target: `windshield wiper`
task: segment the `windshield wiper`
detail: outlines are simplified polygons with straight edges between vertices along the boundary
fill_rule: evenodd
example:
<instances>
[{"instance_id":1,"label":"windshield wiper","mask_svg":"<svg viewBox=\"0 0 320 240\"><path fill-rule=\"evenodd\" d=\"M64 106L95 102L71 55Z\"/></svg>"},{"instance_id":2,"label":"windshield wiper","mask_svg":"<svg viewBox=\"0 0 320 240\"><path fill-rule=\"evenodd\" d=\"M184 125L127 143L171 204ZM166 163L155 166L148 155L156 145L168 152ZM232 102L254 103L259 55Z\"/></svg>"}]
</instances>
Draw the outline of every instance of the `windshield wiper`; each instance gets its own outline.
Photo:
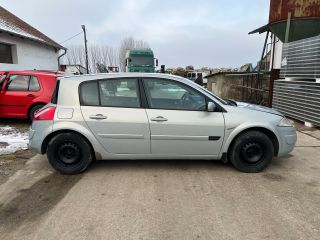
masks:
<instances>
[{"instance_id":1,"label":"windshield wiper","mask_svg":"<svg viewBox=\"0 0 320 240\"><path fill-rule=\"evenodd\" d=\"M236 101L229 99L224 99L228 104L229 105L234 106L238 106L236 102Z\"/></svg>"}]
</instances>

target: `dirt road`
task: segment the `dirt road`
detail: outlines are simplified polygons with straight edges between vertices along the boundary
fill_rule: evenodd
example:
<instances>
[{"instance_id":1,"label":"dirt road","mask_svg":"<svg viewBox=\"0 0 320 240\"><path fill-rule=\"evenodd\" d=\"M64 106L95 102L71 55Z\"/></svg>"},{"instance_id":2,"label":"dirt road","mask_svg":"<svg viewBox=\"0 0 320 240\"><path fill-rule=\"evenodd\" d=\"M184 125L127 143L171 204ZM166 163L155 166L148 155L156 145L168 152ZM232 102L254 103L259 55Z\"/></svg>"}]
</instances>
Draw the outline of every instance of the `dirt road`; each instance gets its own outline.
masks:
<instances>
[{"instance_id":1,"label":"dirt road","mask_svg":"<svg viewBox=\"0 0 320 240\"><path fill-rule=\"evenodd\" d=\"M265 239L320 239L320 141L310 135L299 133L297 146L292 154L284 158L275 159L271 166L264 172L256 174L247 174L238 172L231 167L218 162L202 161L107 161L95 163L85 174L74 176L63 176L54 172L48 164L45 157L38 155L27 162L25 167L16 173L0 186L0 233L1 239L124 239Z\"/></svg>"}]
</instances>

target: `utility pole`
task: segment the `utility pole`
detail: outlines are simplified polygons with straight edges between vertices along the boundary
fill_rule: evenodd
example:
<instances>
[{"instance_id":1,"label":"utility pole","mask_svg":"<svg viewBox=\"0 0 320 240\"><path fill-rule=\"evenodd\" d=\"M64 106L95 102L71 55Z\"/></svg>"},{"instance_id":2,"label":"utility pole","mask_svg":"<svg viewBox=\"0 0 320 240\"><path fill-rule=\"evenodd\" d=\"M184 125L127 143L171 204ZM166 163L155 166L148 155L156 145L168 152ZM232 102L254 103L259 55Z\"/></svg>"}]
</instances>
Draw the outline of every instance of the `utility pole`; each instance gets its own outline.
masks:
<instances>
[{"instance_id":1,"label":"utility pole","mask_svg":"<svg viewBox=\"0 0 320 240\"><path fill-rule=\"evenodd\" d=\"M89 74L88 58L87 43L86 34L86 30L85 25L81 25L82 29L83 29L84 37L85 46L85 50L86 64L87 74Z\"/></svg>"}]
</instances>

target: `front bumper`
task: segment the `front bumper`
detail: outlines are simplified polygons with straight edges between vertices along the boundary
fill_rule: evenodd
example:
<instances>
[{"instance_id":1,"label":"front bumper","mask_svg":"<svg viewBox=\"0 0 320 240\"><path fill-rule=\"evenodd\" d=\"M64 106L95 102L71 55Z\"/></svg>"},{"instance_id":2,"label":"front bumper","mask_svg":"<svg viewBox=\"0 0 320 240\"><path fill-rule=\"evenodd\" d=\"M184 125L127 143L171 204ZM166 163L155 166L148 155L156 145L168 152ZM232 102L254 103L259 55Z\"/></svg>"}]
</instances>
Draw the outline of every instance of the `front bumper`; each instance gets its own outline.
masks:
<instances>
[{"instance_id":1,"label":"front bumper","mask_svg":"<svg viewBox=\"0 0 320 240\"><path fill-rule=\"evenodd\" d=\"M278 130L277 128L280 137L279 142L279 151L277 156L280 157L286 155L291 152L294 148L297 140L297 136L296 129L293 127L278 127Z\"/></svg>"}]
</instances>

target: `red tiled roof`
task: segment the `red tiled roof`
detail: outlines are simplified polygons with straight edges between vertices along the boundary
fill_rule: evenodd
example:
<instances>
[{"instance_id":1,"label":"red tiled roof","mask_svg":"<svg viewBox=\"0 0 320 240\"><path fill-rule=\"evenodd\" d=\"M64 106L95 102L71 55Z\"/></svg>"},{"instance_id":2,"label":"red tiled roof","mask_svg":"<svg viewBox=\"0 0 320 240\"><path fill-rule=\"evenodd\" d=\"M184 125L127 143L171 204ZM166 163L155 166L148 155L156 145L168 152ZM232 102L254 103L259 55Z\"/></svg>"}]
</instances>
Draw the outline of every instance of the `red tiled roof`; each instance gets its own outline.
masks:
<instances>
[{"instance_id":1,"label":"red tiled roof","mask_svg":"<svg viewBox=\"0 0 320 240\"><path fill-rule=\"evenodd\" d=\"M0 6L0 32L5 32L18 36L26 38L52 46L58 49L65 49L65 48L48 37L19 18Z\"/></svg>"}]
</instances>

